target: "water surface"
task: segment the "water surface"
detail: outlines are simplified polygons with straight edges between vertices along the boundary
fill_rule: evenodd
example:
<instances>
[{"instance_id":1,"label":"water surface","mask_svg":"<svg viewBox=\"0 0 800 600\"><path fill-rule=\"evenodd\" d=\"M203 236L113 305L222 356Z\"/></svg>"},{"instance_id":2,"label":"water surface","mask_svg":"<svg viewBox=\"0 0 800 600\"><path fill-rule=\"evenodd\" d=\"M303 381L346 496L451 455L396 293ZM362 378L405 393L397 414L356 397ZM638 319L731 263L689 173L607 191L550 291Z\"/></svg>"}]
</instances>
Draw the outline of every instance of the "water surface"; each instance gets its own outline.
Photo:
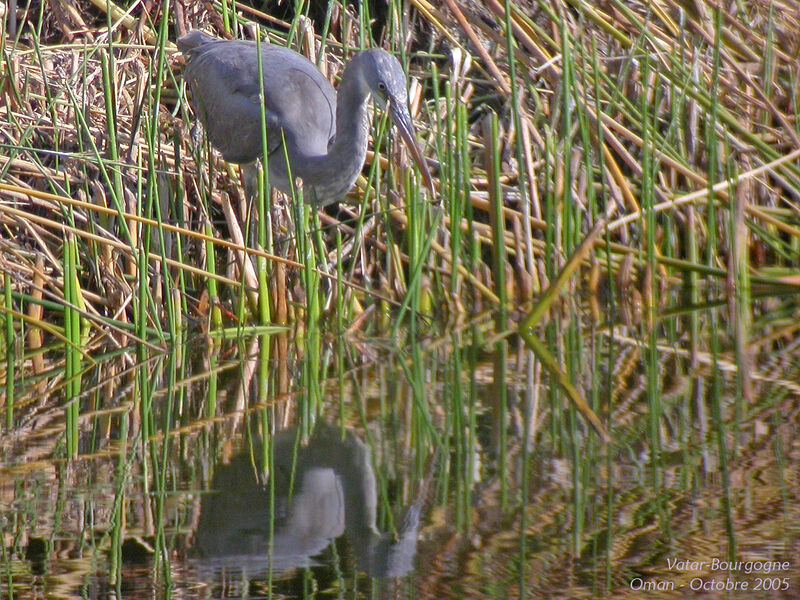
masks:
<instances>
[{"instance_id":1,"label":"water surface","mask_svg":"<svg viewBox=\"0 0 800 600\"><path fill-rule=\"evenodd\" d=\"M497 341L487 320L442 334L409 335L397 343L384 339L294 340L274 335L213 344L194 337L172 352L135 365L121 352L100 356L83 378L78 458L67 459L58 374L18 383L12 426L3 430L0 469L2 597L27 598L361 598L798 597L800 566L800 353L784 339L785 351L754 354L747 398L732 353L687 352L680 334L654 354L638 329L563 326L555 344L577 385L609 429L612 441L606 445L585 423L529 351L514 335Z\"/></svg>"}]
</instances>

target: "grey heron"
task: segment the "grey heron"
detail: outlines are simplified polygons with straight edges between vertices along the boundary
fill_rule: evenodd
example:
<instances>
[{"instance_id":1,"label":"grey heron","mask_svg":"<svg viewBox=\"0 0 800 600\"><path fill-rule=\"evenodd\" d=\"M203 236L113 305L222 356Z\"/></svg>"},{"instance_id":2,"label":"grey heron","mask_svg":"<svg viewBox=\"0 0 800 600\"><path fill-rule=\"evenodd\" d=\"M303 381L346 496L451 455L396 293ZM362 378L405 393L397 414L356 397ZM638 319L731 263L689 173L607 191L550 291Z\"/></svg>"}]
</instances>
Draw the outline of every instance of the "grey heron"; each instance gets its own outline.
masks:
<instances>
[{"instance_id":1,"label":"grey heron","mask_svg":"<svg viewBox=\"0 0 800 600\"><path fill-rule=\"evenodd\" d=\"M398 59L380 48L360 51L346 65L337 92L314 64L301 55L285 47L262 42L263 108L266 121L269 183L283 192L291 190L290 176L302 178L307 202L324 205L340 200L351 188L363 166L367 149L369 125L367 103L370 94L381 107L386 107L421 172L427 186L433 194L432 179L415 137L414 127L407 105L406 79ZM230 162L246 165L262 157L261 103L256 42L218 39L194 29L177 40L178 47L186 57L187 65L184 76L191 94L191 105L204 126L211 144ZM283 152L282 139L285 139L289 168Z\"/></svg>"}]
</instances>

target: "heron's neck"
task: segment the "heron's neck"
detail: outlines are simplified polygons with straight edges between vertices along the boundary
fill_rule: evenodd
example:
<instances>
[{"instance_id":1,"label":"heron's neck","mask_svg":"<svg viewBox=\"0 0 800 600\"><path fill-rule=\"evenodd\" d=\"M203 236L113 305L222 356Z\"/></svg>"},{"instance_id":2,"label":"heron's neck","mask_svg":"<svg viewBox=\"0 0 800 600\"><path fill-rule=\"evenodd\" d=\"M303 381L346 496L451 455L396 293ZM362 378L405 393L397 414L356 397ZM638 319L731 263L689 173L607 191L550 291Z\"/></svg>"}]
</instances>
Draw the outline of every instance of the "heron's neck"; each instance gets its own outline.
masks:
<instances>
[{"instance_id":1,"label":"heron's neck","mask_svg":"<svg viewBox=\"0 0 800 600\"><path fill-rule=\"evenodd\" d=\"M360 57L356 55L347 65L338 88L336 106L336 134L325 156L320 157L313 181L305 181L314 187L319 200L327 203L340 199L349 191L362 169L367 149L369 123L367 109L368 90L359 76L358 62Z\"/></svg>"}]
</instances>

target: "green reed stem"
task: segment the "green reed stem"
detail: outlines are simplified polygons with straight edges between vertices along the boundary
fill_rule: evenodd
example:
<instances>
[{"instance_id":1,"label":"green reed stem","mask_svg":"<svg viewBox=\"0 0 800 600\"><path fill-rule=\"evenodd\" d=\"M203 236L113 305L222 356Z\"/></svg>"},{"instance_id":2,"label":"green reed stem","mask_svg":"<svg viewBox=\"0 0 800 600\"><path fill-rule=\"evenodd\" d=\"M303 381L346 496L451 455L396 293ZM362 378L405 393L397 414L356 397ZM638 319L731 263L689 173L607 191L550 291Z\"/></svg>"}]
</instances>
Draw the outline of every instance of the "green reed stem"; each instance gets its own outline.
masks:
<instances>
[{"instance_id":1,"label":"green reed stem","mask_svg":"<svg viewBox=\"0 0 800 600\"><path fill-rule=\"evenodd\" d=\"M651 275L649 279L649 289L645 289L647 317L645 323L647 328L648 342L646 353L647 394L648 404L648 428L650 447L651 471L651 481L661 524L664 529L669 530L669 521L664 512L662 462L662 445L660 431L663 411L660 392L660 380L662 376L657 345L658 341L657 305L658 299L656 249L656 223L654 207L655 201L654 189L656 185L655 160L650 142L652 133L656 128L655 115L651 115L650 104L656 101L650 94L655 94L655 90L643 89L640 97L643 137L642 160L642 185L640 202L642 207L642 228L645 233L647 268ZM641 64L643 80L647 80L651 74L650 53L645 53Z\"/></svg>"},{"instance_id":2,"label":"green reed stem","mask_svg":"<svg viewBox=\"0 0 800 600\"><path fill-rule=\"evenodd\" d=\"M12 288L11 275L7 272L3 273L4 297L6 312L4 319L5 325L5 352L6 358L5 381L6 426L9 431L12 429L14 420L14 406L16 371L16 335L13 320L11 313L14 309L12 294Z\"/></svg>"},{"instance_id":3,"label":"green reed stem","mask_svg":"<svg viewBox=\"0 0 800 600\"><path fill-rule=\"evenodd\" d=\"M65 346L65 371L66 385L65 390L66 412L66 449L68 457L74 457L78 456L79 428L78 424L79 414L79 403L77 398L80 394L81 382L81 354L77 349L81 343L80 324L80 317L78 313L73 307L79 305L81 301L77 287L78 278L77 273L77 243L73 235L66 235L64 242L64 297L68 304L65 308L65 336L71 342Z\"/></svg>"},{"instance_id":4,"label":"green reed stem","mask_svg":"<svg viewBox=\"0 0 800 600\"><path fill-rule=\"evenodd\" d=\"M484 120L482 127L483 138L486 145L484 159L487 174L490 206L489 217L492 234L492 271L494 283L494 289L499 299L499 304L495 319L497 331L505 331L507 324L507 316L508 300L506 296L506 260L505 237L504 198L500 182L501 164L501 150L499 144L499 121L496 112L491 112Z\"/></svg>"},{"instance_id":5,"label":"green reed stem","mask_svg":"<svg viewBox=\"0 0 800 600\"><path fill-rule=\"evenodd\" d=\"M261 162L258 180L257 195L258 243L260 248L272 251L272 233L269 227L271 223L268 202L270 192L269 175L269 148L267 136L267 130L263 68L262 48L260 39L256 45L257 51L257 61L259 77L260 113L261 143L262 147ZM256 270L258 281L258 313L259 321L263 326L271 321L269 285L269 265L265 257L259 255L256 259ZM254 200L248 197L248 203ZM242 259L249 260L249 256Z\"/></svg>"},{"instance_id":6,"label":"green reed stem","mask_svg":"<svg viewBox=\"0 0 800 600\"><path fill-rule=\"evenodd\" d=\"M149 96L150 108L146 121L146 130L149 150L148 155L148 217L152 217L154 211L157 224L158 247L162 260L162 265L166 265L167 256L173 245L173 235L165 231L163 227L164 220L169 214L169 203L166 198L168 187L156 163L156 157L160 155L160 142L157 118L161 101L161 92L165 78L166 64L166 54L165 49L168 36L168 19L161 19L156 49L155 73L151 72L150 79L154 82ZM170 269L162 267L160 272L161 280L161 291L166 309L169 331L171 340L176 341L180 328L181 312L169 296L175 285ZM162 7L165 14L169 14L170 0L164 0ZM137 205L142 206L141 185L140 183ZM181 261L182 255L177 251L176 258ZM157 312L160 307L154 306ZM157 324L161 319L156 319ZM145 247L149 249L149 243Z\"/></svg>"}]
</instances>

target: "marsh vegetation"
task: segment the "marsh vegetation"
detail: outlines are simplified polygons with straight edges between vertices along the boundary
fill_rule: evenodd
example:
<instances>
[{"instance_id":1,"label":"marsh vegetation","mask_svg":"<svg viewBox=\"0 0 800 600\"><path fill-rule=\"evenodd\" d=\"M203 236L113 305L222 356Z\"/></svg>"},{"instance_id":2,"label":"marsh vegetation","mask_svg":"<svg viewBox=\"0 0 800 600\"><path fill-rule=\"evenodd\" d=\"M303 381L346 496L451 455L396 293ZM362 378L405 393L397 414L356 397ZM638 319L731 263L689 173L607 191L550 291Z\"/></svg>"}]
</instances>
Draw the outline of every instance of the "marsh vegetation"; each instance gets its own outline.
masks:
<instances>
[{"instance_id":1,"label":"marsh vegetation","mask_svg":"<svg viewBox=\"0 0 800 600\"><path fill-rule=\"evenodd\" d=\"M795 0L739 2L528 0L280 3L42 0L2 6L0 97L0 408L0 595L4 597L570 597L669 597L682 588L712 594L715 580L765 585L751 597L795 597L800 591L800 168L800 10ZM302 202L302 186L284 195L261 186L254 202L245 197L240 173L194 131L176 38L191 27L222 37L259 38L299 50L334 82L354 51L378 45L395 54L409 75L409 105L437 192L432 198L379 109L374 110L366 165L346 201L316 211ZM754 563L789 565L771 573L707 567Z\"/></svg>"}]
</instances>

